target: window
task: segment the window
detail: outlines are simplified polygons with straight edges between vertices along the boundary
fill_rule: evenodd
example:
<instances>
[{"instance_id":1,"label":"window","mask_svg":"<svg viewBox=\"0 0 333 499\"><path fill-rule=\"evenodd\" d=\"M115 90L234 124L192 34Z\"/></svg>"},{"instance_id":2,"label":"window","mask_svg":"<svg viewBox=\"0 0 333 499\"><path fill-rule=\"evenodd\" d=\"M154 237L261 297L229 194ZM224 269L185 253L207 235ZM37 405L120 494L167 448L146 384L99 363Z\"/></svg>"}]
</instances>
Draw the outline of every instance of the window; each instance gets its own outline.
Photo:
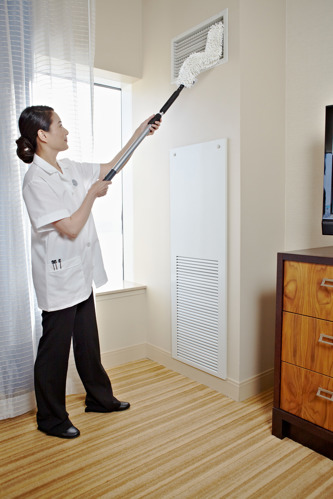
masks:
<instances>
[{"instance_id":1,"label":"window","mask_svg":"<svg viewBox=\"0 0 333 499\"><path fill-rule=\"evenodd\" d=\"M108 192L107 196L99 199L94 203L93 211L96 227L101 246L105 268L109 279L108 283L103 288L103 292L123 280L123 235L122 212L122 175L120 172L113 180ZM117 154L121 148L121 89L99 84L95 84L94 93L94 159L98 162L107 162Z\"/></svg>"}]
</instances>

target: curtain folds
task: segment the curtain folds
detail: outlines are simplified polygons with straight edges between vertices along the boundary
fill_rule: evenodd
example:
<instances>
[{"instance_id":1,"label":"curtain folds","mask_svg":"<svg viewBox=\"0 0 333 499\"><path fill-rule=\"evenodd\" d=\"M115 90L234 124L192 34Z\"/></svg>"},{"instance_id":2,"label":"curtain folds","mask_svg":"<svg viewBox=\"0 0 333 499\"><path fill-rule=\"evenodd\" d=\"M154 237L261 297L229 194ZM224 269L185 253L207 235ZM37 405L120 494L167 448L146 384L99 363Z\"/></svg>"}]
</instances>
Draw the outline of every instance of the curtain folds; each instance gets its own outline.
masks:
<instances>
[{"instance_id":1,"label":"curtain folds","mask_svg":"<svg viewBox=\"0 0 333 499\"><path fill-rule=\"evenodd\" d=\"M33 387L33 366L36 348L41 332L41 315L38 309L32 284L30 260L30 225L23 201L21 190L23 178L28 166L20 161L16 155L16 140L19 136L17 122L22 109L33 104L44 104L52 106L62 118L65 126L67 116L74 129L70 130L70 145L71 157L78 160L92 158L92 141L80 142L80 126L89 127L92 136L92 106L94 42L94 0L0 0L0 142L0 338L0 419L16 416L32 409L35 405ZM84 106L84 124L82 116Z\"/></svg>"},{"instance_id":2,"label":"curtain folds","mask_svg":"<svg viewBox=\"0 0 333 499\"><path fill-rule=\"evenodd\" d=\"M0 176L1 221L0 230L0 272L1 276L0 299L0 418L7 418L31 409L34 402L33 387L33 341L38 332L34 325L34 305L31 290L29 255L27 249L29 242L26 217L21 194L21 184L25 170L16 156L17 120L21 110L29 103L29 88L32 77L32 10L30 1L0 1L0 70L1 74L0 113L2 118L0 122Z\"/></svg>"}]
</instances>

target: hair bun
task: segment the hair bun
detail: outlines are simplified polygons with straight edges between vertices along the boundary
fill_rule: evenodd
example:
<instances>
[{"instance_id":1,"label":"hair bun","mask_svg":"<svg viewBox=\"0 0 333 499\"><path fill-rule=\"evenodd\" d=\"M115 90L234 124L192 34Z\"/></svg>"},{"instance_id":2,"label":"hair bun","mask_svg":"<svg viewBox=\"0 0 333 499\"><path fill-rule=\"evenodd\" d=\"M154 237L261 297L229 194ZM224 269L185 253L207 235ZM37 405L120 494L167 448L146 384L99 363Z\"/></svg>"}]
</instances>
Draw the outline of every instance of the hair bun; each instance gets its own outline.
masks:
<instances>
[{"instance_id":1,"label":"hair bun","mask_svg":"<svg viewBox=\"0 0 333 499\"><path fill-rule=\"evenodd\" d=\"M30 140L25 137L21 136L20 138L16 140L17 147L17 151L16 151L18 156L23 162L28 163L32 163L34 155L34 148L30 141Z\"/></svg>"}]
</instances>

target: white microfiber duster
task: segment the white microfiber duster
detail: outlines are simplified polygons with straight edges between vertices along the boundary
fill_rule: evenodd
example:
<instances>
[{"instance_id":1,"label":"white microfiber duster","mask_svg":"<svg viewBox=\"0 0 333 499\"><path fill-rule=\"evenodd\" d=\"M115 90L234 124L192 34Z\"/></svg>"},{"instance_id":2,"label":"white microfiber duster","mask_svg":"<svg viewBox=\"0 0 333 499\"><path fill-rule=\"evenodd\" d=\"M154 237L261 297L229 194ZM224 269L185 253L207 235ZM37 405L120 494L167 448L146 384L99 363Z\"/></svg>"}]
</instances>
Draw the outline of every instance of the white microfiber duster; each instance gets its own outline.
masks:
<instances>
[{"instance_id":1,"label":"white microfiber duster","mask_svg":"<svg viewBox=\"0 0 333 499\"><path fill-rule=\"evenodd\" d=\"M210 68L216 64L221 57L224 31L224 27L221 21L213 25L209 30L206 43L205 51L194 53L187 57L180 69L177 81L177 85L183 85L189 88L195 83L197 77L201 72Z\"/></svg>"}]
</instances>

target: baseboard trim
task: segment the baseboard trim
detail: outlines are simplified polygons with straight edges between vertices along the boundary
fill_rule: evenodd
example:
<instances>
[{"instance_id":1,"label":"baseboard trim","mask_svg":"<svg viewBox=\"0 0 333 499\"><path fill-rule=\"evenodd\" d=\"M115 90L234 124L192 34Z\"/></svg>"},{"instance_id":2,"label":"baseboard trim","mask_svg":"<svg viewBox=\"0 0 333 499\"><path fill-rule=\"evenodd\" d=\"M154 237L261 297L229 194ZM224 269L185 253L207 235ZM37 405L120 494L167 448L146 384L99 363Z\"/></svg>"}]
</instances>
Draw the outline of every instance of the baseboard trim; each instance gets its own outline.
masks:
<instances>
[{"instance_id":1,"label":"baseboard trim","mask_svg":"<svg viewBox=\"0 0 333 499\"><path fill-rule=\"evenodd\" d=\"M273 368L241 382L230 379L221 379L198 369L183 363L173 358L170 353L151 344L147 344L147 358L155 361L165 366L213 389L231 398L236 401L243 401L264 391L272 387L274 378L274 372Z\"/></svg>"},{"instance_id":2,"label":"baseboard trim","mask_svg":"<svg viewBox=\"0 0 333 499\"><path fill-rule=\"evenodd\" d=\"M242 401L247 399L269 389L273 387L274 383L274 368L269 369L257 375L247 379L239 383L239 400Z\"/></svg>"},{"instance_id":3,"label":"baseboard trim","mask_svg":"<svg viewBox=\"0 0 333 499\"><path fill-rule=\"evenodd\" d=\"M109 369L125 363L147 358L209 387L227 396L236 401L243 401L268 389L273 386L274 370L270 369L264 372L240 382L232 379L221 379L205 372L174 359L170 353L165 350L148 343L143 343L137 345L112 351L102 353L102 362L105 369ZM67 383L67 394L78 393L84 392L83 386L77 374L73 357L71 356L69 364Z\"/></svg>"},{"instance_id":4,"label":"baseboard trim","mask_svg":"<svg viewBox=\"0 0 333 499\"><path fill-rule=\"evenodd\" d=\"M238 393L236 385L228 380L223 380L177 360L173 358L169 352L150 344L147 344L147 357L152 360L174 371L184 375L221 393L235 400L238 400Z\"/></svg>"}]
</instances>

